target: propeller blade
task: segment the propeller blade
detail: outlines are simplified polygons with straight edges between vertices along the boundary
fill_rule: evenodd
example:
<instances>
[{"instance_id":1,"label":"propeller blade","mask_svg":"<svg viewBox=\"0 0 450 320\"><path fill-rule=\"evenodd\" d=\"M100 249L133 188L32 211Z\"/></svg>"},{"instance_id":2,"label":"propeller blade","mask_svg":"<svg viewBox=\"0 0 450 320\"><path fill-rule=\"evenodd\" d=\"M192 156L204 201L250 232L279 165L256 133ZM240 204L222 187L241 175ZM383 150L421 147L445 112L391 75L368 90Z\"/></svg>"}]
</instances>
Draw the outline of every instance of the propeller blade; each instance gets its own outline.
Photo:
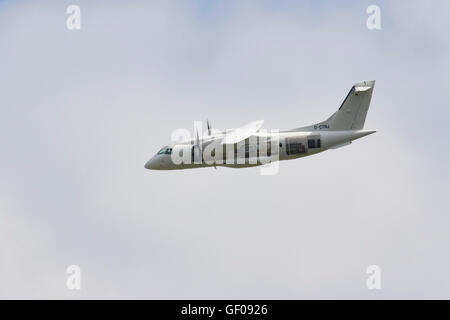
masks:
<instances>
[{"instance_id":1,"label":"propeller blade","mask_svg":"<svg viewBox=\"0 0 450 320\"><path fill-rule=\"evenodd\" d=\"M211 127L208 119L207 120L207 124L208 134L210 137L211 133Z\"/></svg>"},{"instance_id":2,"label":"propeller blade","mask_svg":"<svg viewBox=\"0 0 450 320\"><path fill-rule=\"evenodd\" d=\"M198 131L196 131L196 144L199 149L200 147L200 143Z\"/></svg>"}]
</instances>

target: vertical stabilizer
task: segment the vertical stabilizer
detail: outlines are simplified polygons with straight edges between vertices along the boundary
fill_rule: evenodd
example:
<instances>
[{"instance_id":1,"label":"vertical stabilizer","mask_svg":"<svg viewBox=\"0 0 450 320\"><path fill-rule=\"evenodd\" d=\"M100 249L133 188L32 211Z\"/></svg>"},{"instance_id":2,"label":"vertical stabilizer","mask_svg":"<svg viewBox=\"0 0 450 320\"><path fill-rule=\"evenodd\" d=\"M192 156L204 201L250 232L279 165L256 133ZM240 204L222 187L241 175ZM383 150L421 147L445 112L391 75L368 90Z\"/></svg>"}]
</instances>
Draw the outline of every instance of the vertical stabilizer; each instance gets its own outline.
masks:
<instances>
[{"instance_id":1,"label":"vertical stabilizer","mask_svg":"<svg viewBox=\"0 0 450 320\"><path fill-rule=\"evenodd\" d=\"M321 130L331 130L335 131L344 130L358 130L363 129L365 121L371 100L373 90L375 84L375 80L370 81L365 81L355 84L350 90L345 99L337 111L330 117L324 121L311 126L295 129L294 130L304 131Z\"/></svg>"}]
</instances>

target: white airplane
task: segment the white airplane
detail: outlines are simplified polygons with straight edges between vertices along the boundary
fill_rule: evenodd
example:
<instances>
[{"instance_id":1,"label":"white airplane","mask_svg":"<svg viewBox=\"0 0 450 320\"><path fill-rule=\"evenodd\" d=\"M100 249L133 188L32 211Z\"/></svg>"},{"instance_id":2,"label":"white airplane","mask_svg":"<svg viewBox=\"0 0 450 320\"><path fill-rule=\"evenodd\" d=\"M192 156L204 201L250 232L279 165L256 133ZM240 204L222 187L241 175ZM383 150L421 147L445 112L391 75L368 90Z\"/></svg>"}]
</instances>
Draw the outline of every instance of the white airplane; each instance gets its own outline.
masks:
<instances>
[{"instance_id":1,"label":"white airplane","mask_svg":"<svg viewBox=\"0 0 450 320\"><path fill-rule=\"evenodd\" d=\"M329 149L334 149L351 144L353 140L372 134L376 130L363 130L366 117L374 87L375 81L365 81L356 84L352 87L338 110L326 120L313 125L279 132L261 130L263 124L262 120L252 122L240 128L222 131L212 130L208 120L206 136L200 138L197 131L195 139L187 139L164 147L145 164L145 168L156 170L171 170L192 168L225 166L235 168L240 168L261 165L280 160L290 160L319 153Z\"/></svg>"}]
</instances>

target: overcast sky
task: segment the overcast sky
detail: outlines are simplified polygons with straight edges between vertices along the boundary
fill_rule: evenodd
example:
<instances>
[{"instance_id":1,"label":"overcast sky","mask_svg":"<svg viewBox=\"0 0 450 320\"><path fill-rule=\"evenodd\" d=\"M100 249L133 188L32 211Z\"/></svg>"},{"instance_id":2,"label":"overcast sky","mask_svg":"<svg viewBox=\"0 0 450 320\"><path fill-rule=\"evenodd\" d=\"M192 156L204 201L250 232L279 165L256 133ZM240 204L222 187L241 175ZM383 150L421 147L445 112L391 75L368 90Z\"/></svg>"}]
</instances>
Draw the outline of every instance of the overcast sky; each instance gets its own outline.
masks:
<instances>
[{"instance_id":1,"label":"overcast sky","mask_svg":"<svg viewBox=\"0 0 450 320\"><path fill-rule=\"evenodd\" d=\"M59 1L0 1L0 298L236 298L275 299L326 298L450 298L450 204L449 144L450 88L450 1ZM373 79L377 80L365 127L378 133L356 141L352 145L305 158L281 163L278 175L260 176L260 168L236 169L223 168L160 172L143 169L146 161L168 141L174 128L193 129L193 121L209 119L218 129L233 128L258 119L266 119L265 128L289 129L322 121L336 111L353 83ZM82 290L73 292L66 288L66 268L73 264L81 266ZM366 289L366 267L375 264L382 269L382 290ZM66 29L66 7L72 3L81 7L81 30ZM367 8L371 3L381 7L381 30L367 30Z\"/></svg>"}]
</instances>

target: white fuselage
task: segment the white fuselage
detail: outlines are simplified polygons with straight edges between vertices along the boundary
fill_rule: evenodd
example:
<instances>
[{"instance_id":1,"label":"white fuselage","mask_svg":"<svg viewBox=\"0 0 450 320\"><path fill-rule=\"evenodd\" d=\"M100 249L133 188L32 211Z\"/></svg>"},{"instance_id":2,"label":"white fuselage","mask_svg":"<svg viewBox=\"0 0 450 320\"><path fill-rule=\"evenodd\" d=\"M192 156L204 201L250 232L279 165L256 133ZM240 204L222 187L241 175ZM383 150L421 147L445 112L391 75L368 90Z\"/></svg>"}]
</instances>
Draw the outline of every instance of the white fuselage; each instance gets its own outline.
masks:
<instances>
[{"instance_id":1,"label":"white fuselage","mask_svg":"<svg viewBox=\"0 0 450 320\"><path fill-rule=\"evenodd\" d=\"M336 148L349 144L354 140L376 132L372 130L318 131L286 131L275 134L256 134L238 143L232 144L222 144L223 134L214 135L201 139L200 149L193 140L165 147L171 152L158 153L146 163L145 168L157 170L171 170L218 166L237 168L256 166L280 160L290 160L319 153L331 148Z\"/></svg>"}]
</instances>

